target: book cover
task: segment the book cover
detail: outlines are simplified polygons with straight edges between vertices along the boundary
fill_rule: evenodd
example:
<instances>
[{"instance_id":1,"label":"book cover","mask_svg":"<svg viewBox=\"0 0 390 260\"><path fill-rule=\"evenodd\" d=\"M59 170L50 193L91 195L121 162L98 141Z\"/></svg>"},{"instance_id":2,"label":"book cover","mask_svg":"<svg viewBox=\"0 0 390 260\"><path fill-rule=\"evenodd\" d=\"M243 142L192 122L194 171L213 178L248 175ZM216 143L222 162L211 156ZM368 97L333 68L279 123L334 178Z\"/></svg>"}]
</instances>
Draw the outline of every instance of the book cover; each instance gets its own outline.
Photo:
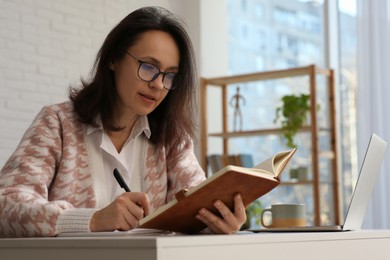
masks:
<instances>
[{"instance_id":1,"label":"book cover","mask_svg":"<svg viewBox=\"0 0 390 260\"><path fill-rule=\"evenodd\" d=\"M216 200L220 200L228 206L231 210L235 207L233 198L235 194L240 193L245 206L272 190L280 183L279 176L297 149L294 149L289 151L281 152L252 168L228 165L198 185L186 191L177 192L175 199L144 218L140 222L140 227L166 230L184 233L197 233L206 227L203 223L195 218L196 215L201 208L206 208L215 214L219 212L214 208L213 203Z\"/></svg>"}]
</instances>

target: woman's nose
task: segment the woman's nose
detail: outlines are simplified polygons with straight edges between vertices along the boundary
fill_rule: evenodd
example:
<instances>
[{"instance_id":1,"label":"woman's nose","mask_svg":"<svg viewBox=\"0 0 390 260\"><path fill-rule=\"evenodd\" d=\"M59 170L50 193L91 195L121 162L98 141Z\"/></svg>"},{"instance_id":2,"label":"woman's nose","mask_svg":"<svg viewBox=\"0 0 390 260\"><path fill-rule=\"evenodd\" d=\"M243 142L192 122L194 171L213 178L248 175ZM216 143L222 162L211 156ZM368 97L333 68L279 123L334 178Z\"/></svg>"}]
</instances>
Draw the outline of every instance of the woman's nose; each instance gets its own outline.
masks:
<instances>
[{"instance_id":1,"label":"woman's nose","mask_svg":"<svg viewBox=\"0 0 390 260\"><path fill-rule=\"evenodd\" d=\"M149 83L149 86L153 88L161 90L164 89L164 84L163 82L164 76L165 75L160 73L156 78Z\"/></svg>"}]
</instances>

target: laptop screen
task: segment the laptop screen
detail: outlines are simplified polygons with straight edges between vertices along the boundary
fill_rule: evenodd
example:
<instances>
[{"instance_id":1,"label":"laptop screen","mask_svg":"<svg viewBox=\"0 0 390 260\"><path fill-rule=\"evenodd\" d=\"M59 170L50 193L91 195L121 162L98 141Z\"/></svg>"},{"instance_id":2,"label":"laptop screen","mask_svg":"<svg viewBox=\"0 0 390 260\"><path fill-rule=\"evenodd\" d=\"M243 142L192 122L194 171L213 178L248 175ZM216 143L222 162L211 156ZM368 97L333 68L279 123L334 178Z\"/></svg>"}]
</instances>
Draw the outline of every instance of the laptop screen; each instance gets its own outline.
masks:
<instances>
[{"instance_id":1,"label":"laptop screen","mask_svg":"<svg viewBox=\"0 0 390 260\"><path fill-rule=\"evenodd\" d=\"M370 199L376 182L377 176L379 175L382 162L384 158L387 145L385 141L375 134L372 134L368 147L365 154L357 181L352 196L343 227L344 230L357 230L361 229Z\"/></svg>"}]
</instances>

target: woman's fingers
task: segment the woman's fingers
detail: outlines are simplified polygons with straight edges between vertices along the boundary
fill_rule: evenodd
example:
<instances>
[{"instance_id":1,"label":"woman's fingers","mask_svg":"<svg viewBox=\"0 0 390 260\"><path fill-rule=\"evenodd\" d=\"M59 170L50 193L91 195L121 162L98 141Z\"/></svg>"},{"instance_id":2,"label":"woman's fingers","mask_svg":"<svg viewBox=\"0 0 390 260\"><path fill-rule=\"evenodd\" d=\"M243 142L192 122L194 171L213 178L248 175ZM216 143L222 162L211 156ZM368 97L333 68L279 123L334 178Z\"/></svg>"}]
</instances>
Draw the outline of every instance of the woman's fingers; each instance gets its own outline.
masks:
<instances>
[{"instance_id":1,"label":"woman's fingers","mask_svg":"<svg viewBox=\"0 0 390 260\"><path fill-rule=\"evenodd\" d=\"M106 207L98 211L92 216L90 224L90 231L103 231L124 230L128 230L137 227L139 222L145 215L149 214L150 206L148 197L146 193L134 192L126 192L121 195L117 198L110 204Z\"/></svg>"},{"instance_id":2,"label":"woman's fingers","mask_svg":"<svg viewBox=\"0 0 390 260\"><path fill-rule=\"evenodd\" d=\"M150 206L148 197L145 193L127 192L118 197L116 200L120 203L125 207L127 208L127 211L131 213L135 218L139 220L143 218L144 216L148 215L150 210Z\"/></svg>"},{"instance_id":3,"label":"woman's fingers","mask_svg":"<svg viewBox=\"0 0 390 260\"><path fill-rule=\"evenodd\" d=\"M206 224L211 231L215 233L234 233L238 231L242 225L246 221L246 217L245 208L241 197L238 193L234 198L234 212L231 211L225 204L218 200L214 204L215 208L217 208L220 213L221 217L214 214L208 210L204 208L200 210L198 215L196 217L201 221Z\"/></svg>"}]
</instances>

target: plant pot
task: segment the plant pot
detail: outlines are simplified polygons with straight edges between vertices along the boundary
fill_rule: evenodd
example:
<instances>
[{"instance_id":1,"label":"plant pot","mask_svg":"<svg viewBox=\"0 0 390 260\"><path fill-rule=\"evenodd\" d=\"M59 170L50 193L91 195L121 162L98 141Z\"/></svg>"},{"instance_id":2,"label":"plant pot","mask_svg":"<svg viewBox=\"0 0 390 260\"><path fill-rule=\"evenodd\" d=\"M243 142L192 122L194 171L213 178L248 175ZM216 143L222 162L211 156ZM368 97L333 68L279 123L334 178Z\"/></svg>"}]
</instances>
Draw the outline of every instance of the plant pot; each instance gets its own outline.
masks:
<instances>
[{"instance_id":1,"label":"plant pot","mask_svg":"<svg viewBox=\"0 0 390 260\"><path fill-rule=\"evenodd\" d=\"M302 166L297 168L297 180L300 181L307 181L309 179L308 174L308 167L304 167Z\"/></svg>"}]
</instances>

